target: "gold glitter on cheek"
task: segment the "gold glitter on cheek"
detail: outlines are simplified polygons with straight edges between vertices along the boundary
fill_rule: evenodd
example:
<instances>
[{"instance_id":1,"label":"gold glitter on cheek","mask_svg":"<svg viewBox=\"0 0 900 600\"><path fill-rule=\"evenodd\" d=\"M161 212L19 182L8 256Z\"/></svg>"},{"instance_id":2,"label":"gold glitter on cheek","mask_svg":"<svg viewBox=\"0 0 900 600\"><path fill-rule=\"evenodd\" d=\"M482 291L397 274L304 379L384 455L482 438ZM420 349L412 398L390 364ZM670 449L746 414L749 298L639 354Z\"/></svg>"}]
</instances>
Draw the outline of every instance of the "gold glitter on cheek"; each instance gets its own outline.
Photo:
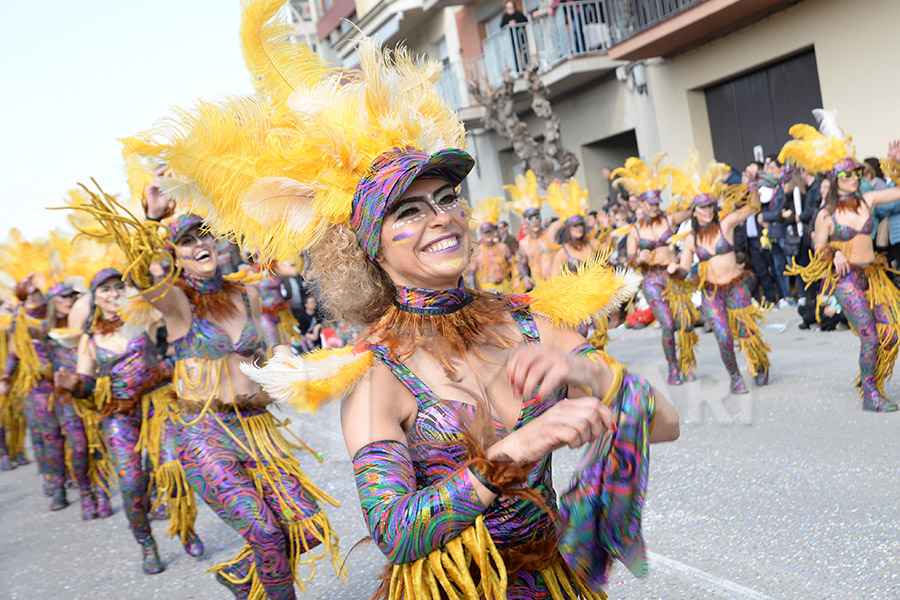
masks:
<instances>
[{"instance_id":1,"label":"gold glitter on cheek","mask_svg":"<svg viewBox=\"0 0 900 600\"><path fill-rule=\"evenodd\" d=\"M463 259L462 257L450 260L441 263L441 265L453 268L458 268L462 265Z\"/></svg>"}]
</instances>

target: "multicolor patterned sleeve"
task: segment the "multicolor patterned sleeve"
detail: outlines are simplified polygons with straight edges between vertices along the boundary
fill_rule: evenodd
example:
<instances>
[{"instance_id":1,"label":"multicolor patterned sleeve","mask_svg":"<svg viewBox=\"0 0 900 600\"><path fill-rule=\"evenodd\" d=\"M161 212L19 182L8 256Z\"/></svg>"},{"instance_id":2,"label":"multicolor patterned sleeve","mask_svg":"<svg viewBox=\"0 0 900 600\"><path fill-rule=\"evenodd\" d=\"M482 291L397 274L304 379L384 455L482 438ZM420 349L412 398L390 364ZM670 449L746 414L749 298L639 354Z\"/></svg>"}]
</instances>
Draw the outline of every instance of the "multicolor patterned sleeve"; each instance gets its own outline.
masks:
<instances>
[{"instance_id":1,"label":"multicolor patterned sleeve","mask_svg":"<svg viewBox=\"0 0 900 600\"><path fill-rule=\"evenodd\" d=\"M354 472L362 509L370 532L375 542L391 563L400 564L411 562L424 557L434 550L440 548L470 526L486 508L481 504L466 469L436 484L417 490L413 465L407 447L398 441L378 441L361 448L354 457Z\"/></svg>"},{"instance_id":2,"label":"multicolor patterned sleeve","mask_svg":"<svg viewBox=\"0 0 900 600\"><path fill-rule=\"evenodd\" d=\"M641 377L626 372L618 390L616 423L618 427L592 443L574 477L570 489L559 499L560 512L567 524L559 544L560 553L579 578L595 591L600 591L605 583L614 560L619 560L637 577L643 576L647 569L645 548L641 530L641 523L649 470L649 438L655 407L652 387Z\"/></svg>"}]
</instances>

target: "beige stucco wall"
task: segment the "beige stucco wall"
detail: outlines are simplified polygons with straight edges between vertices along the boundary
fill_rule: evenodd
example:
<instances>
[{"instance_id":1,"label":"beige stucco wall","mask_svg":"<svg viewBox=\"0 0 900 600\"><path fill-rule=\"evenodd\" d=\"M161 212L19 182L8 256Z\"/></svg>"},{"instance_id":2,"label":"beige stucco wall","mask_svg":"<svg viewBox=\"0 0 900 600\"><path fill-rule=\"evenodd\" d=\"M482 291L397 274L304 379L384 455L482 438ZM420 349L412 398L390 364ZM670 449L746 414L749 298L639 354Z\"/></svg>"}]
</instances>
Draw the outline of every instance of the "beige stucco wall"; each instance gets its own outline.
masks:
<instances>
[{"instance_id":1,"label":"beige stucco wall","mask_svg":"<svg viewBox=\"0 0 900 600\"><path fill-rule=\"evenodd\" d=\"M681 160L692 145L698 149L703 160L712 159L712 144L703 88L811 47L815 50L824 108L838 110L839 121L846 132L853 136L859 156L884 156L888 141L900 136L900 78L894 62L900 54L897 44L897 25L900 21L900 3L896 0L808 0L669 60L657 61L648 67L648 81L659 129L659 150L667 150L673 159Z\"/></svg>"}]
</instances>

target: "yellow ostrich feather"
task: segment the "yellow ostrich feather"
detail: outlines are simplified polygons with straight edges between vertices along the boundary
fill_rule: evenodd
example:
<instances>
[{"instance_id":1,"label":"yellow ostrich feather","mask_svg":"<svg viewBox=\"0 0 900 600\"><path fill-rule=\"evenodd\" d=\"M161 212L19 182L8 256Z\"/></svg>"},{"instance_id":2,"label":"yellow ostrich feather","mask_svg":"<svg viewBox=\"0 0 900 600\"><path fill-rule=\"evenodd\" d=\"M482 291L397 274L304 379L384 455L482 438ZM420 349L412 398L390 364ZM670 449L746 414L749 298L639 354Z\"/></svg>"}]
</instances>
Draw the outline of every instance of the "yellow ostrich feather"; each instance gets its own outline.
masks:
<instances>
[{"instance_id":1,"label":"yellow ostrich feather","mask_svg":"<svg viewBox=\"0 0 900 600\"><path fill-rule=\"evenodd\" d=\"M476 202L473 211L473 216L478 226L488 222L496 225L499 220L502 211L501 209L505 199L502 197L485 197Z\"/></svg>"},{"instance_id":2,"label":"yellow ostrich feather","mask_svg":"<svg viewBox=\"0 0 900 600\"><path fill-rule=\"evenodd\" d=\"M539 283L528 295L531 299L530 307L535 311L551 319L555 324L574 327L598 315L605 317L614 309L632 297L638 290L642 280L641 276L631 271L616 270L611 267L601 258L595 258L581 264L576 272L565 272Z\"/></svg>"},{"instance_id":3,"label":"yellow ostrich feather","mask_svg":"<svg viewBox=\"0 0 900 600\"><path fill-rule=\"evenodd\" d=\"M614 185L621 185L629 194L639 196L649 191L661 192L669 181L667 166L660 169L660 163L667 153L660 153L651 158L649 164L637 157L630 157L626 160L625 165L614 170L611 174Z\"/></svg>"},{"instance_id":4,"label":"yellow ostrich feather","mask_svg":"<svg viewBox=\"0 0 900 600\"><path fill-rule=\"evenodd\" d=\"M540 210L542 202L544 198L539 195L536 177L532 170L528 170L525 174L515 176L515 185L504 185L504 189L510 196L511 200L508 204L509 209L521 215L527 210L532 208Z\"/></svg>"},{"instance_id":5,"label":"yellow ostrich feather","mask_svg":"<svg viewBox=\"0 0 900 600\"><path fill-rule=\"evenodd\" d=\"M11 287L29 275L36 274L35 281L39 288L44 288L57 282L56 275L59 271L58 264L54 262L55 254L48 238L41 238L27 241L18 229L12 228L6 242L0 245L0 268L8 277L5 283Z\"/></svg>"},{"instance_id":6,"label":"yellow ostrich feather","mask_svg":"<svg viewBox=\"0 0 900 600\"><path fill-rule=\"evenodd\" d=\"M832 169L838 160L853 155L846 141L839 137L827 137L818 131L815 127L805 124L795 124L788 131L794 139L786 143L782 148L778 156L778 160L783 163L793 163L813 173L825 173Z\"/></svg>"},{"instance_id":7,"label":"yellow ostrich feather","mask_svg":"<svg viewBox=\"0 0 900 600\"><path fill-rule=\"evenodd\" d=\"M668 166L663 169L665 175L671 178L671 191L673 195L679 196L684 200L690 201L698 195L707 194L716 199L721 195L726 187L723 179L730 173L731 169L726 163L710 162L702 171L697 150L691 149L687 160L677 168Z\"/></svg>"},{"instance_id":8,"label":"yellow ostrich feather","mask_svg":"<svg viewBox=\"0 0 900 600\"><path fill-rule=\"evenodd\" d=\"M550 184L547 189L546 201L554 211L561 221L565 221L570 217L579 215L585 216L589 208L588 197L590 192L586 189L582 189L577 180L573 178L565 183L555 181Z\"/></svg>"},{"instance_id":9,"label":"yellow ostrich feather","mask_svg":"<svg viewBox=\"0 0 900 600\"><path fill-rule=\"evenodd\" d=\"M366 38L357 47L360 71L339 71L323 62L309 47L289 41L288 30L277 14L285 0L250 0L244 10L241 31L242 51L259 95L246 98L231 98L217 104L200 102L190 111L182 110L150 131L123 141L126 153L163 159L183 180L194 183L199 194L209 203L212 230L253 248L266 261L293 262L302 250L318 241L329 226L349 222L352 198L359 181L377 156L394 147L413 147L429 153L450 147L465 148L465 130L452 111L443 103L435 85L441 74L441 63L427 60L416 61L406 49L383 50Z\"/></svg>"},{"instance_id":10,"label":"yellow ostrich feather","mask_svg":"<svg viewBox=\"0 0 900 600\"><path fill-rule=\"evenodd\" d=\"M273 398L287 402L301 412L316 412L326 401L338 399L349 392L358 381L367 374L373 363L373 354L362 346L347 346L339 349L318 350L299 356L276 354L262 367L247 363L241 363L241 369L246 375L259 384Z\"/></svg>"}]
</instances>

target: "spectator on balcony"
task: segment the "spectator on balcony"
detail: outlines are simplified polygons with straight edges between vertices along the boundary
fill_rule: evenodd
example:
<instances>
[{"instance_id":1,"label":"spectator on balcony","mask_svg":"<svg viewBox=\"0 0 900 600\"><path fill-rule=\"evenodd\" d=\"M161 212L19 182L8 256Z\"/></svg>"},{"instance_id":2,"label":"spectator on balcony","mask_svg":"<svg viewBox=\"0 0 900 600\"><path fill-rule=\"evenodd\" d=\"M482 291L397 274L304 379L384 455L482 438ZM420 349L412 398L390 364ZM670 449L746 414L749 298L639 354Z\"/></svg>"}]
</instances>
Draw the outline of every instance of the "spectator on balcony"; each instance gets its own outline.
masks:
<instances>
[{"instance_id":1,"label":"spectator on balcony","mask_svg":"<svg viewBox=\"0 0 900 600\"><path fill-rule=\"evenodd\" d=\"M524 70L528 63L528 51L527 38L524 26L528 21L527 17L517 8L514 0L506 0L504 4L504 12L501 18L500 24L500 28L511 27L509 32L511 43L514 71L518 73Z\"/></svg>"}]
</instances>

